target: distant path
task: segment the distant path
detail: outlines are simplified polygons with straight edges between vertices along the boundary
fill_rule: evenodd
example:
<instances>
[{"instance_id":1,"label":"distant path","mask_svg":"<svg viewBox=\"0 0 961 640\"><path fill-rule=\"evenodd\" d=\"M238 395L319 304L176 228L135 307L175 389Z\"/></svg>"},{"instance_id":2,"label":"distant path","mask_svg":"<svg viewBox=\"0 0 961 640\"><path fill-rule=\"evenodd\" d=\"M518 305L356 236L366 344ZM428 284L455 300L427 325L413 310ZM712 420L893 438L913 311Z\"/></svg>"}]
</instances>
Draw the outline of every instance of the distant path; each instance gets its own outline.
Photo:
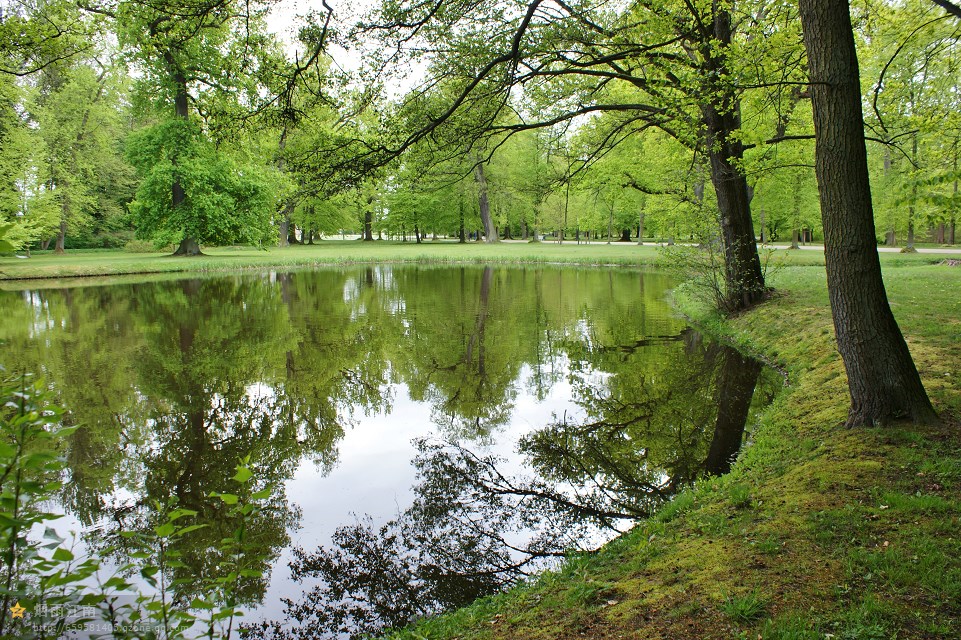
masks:
<instances>
[{"instance_id":1,"label":"distant path","mask_svg":"<svg viewBox=\"0 0 961 640\"><path fill-rule=\"evenodd\" d=\"M619 246L636 245L636 240L632 240L630 243L615 241L608 243L605 239L588 241L583 239L578 242L572 238L568 238L562 243L568 245L599 245L610 244ZM953 247L917 247L916 252L926 254L961 254L961 246ZM822 244L809 244L799 246L800 250L823 252L824 248ZM894 247L878 246L878 253L901 253L901 247ZM767 244L757 246L779 250L788 250L790 245L784 244ZM498 242L513 244L529 244L530 240L512 239L502 239ZM667 246L667 242L659 241L645 241L644 246ZM545 240L541 240L542 244L560 244L557 239L549 237ZM680 242L676 244L690 246L690 243Z\"/></svg>"},{"instance_id":2,"label":"distant path","mask_svg":"<svg viewBox=\"0 0 961 640\"><path fill-rule=\"evenodd\" d=\"M936 248L928 247L919 247L915 250L919 253L930 254L961 254L961 247L940 247ZM802 250L815 251L823 252L824 248L821 244L809 244L798 247ZM901 253L901 247L878 247L878 252L885 253ZM775 245L769 244L764 246L779 250L787 250L789 245Z\"/></svg>"}]
</instances>

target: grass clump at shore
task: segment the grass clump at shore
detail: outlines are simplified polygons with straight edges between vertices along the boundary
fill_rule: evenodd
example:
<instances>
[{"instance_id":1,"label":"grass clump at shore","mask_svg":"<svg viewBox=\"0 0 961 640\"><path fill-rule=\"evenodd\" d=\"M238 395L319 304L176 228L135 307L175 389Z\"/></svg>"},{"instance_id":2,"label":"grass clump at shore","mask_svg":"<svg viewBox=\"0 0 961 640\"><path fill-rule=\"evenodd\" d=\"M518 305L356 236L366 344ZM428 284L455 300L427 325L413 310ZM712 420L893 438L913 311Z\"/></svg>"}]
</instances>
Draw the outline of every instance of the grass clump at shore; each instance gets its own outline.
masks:
<instances>
[{"instance_id":1,"label":"grass clump at shore","mask_svg":"<svg viewBox=\"0 0 961 640\"><path fill-rule=\"evenodd\" d=\"M939 426L844 429L848 400L843 364L836 351L822 269L790 266L776 275L777 296L761 307L729 321L714 317L679 292L678 304L711 330L780 366L790 382L765 412L751 442L729 475L700 481L632 530L596 552L572 557L563 567L507 592L394 633L391 638L531 639L600 638L674 639L678 638L849 639L916 639L957 637L961 619L961 390L952 378L961 368L961 348L957 340L961 303L961 269L901 262L886 265L885 276L892 303L932 399L945 421Z\"/></svg>"}]
</instances>

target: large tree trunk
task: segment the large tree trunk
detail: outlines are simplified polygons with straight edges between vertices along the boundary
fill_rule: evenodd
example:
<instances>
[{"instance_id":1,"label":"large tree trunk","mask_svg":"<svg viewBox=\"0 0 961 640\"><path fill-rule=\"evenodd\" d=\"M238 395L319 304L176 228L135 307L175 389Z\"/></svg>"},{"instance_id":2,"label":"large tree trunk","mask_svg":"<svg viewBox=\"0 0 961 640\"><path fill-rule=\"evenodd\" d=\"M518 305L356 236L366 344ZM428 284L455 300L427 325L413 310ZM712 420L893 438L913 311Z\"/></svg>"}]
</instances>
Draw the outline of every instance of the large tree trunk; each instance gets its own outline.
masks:
<instances>
[{"instance_id":1,"label":"large tree trunk","mask_svg":"<svg viewBox=\"0 0 961 640\"><path fill-rule=\"evenodd\" d=\"M372 202L372 197L368 202L367 208L365 209L364 216L363 241L373 241L372 230L372 212L370 209Z\"/></svg>"},{"instance_id":2,"label":"large tree trunk","mask_svg":"<svg viewBox=\"0 0 961 640\"><path fill-rule=\"evenodd\" d=\"M478 195L480 215L482 223L484 228L485 242L490 243L498 242L498 237L496 228L491 218L486 178L484 173L483 164L479 163L474 168L475 179L478 189Z\"/></svg>"},{"instance_id":3,"label":"large tree trunk","mask_svg":"<svg viewBox=\"0 0 961 640\"><path fill-rule=\"evenodd\" d=\"M937 419L887 300L878 256L864 137L858 63L847 0L799 0L804 42L808 55L816 144L816 172L821 204L828 288L838 346L847 372L851 402L848 426L869 425L907 418L917 422L931 422Z\"/></svg>"},{"instance_id":4,"label":"large tree trunk","mask_svg":"<svg viewBox=\"0 0 961 640\"><path fill-rule=\"evenodd\" d=\"M288 235L290 231L290 220L289 213L287 212L285 207L284 213L282 213L279 225L279 235L278 246L282 248L289 246L289 242Z\"/></svg>"},{"instance_id":5,"label":"large tree trunk","mask_svg":"<svg viewBox=\"0 0 961 640\"><path fill-rule=\"evenodd\" d=\"M180 243L173 255L180 256L196 256L201 255L199 244L193 238L184 238Z\"/></svg>"},{"instance_id":6,"label":"large tree trunk","mask_svg":"<svg viewBox=\"0 0 961 640\"><path fill-rule=\"evenodd\" d=\"M179 119L187 120L189 114L188 109L188 98L186 77L176 64L173 53L168 51L165 56L176 92L174 101L175 105L175 116ZM202 255L198 239L187 235L182 240L173 255L182 256L193 256ZM172 211L182 206L186 199L184 189L175 174L171 189L172 201ZM176 157L173 164L176 165Z\"/></svg>"},{"instance_id":7,"label":"large tree trunk","mask_svg":"<svg viewBox=\"0 0 961 640\"><path fill-rule=\"evenodd\" d=\"M643 205L639 209L638 230L638 238L637 243L639 246L644 244L643 242L644 232L645 214Z\"/></svg>"},{"instance_id":8,"label":"large tree trunk","mask_svg":"<svg viewBox=\"0 0 961 640\"><path fill-rule=\"evenodd\" d=\"M66 219L62 217L59 226L55 246L55 253L60 254L65 254L65 236L67 224L66 223Z\"/></svg>"},{"instance_id":9,"label":"large tree trunk","mask_svg":"<svg viewBox=\"0 0 961 640\"><path fill-rule=\"evenodd\" d=\"M766 290L754 233L747 181L740 168L745 150L738 134L740 127L740 105L731 87L732 80L726 59L732 40L731 16L729 10L717 5L714 12L713 39L702 46L708 95L714 96L702 106L702 116L706 131L706 146L709 151L712 182L716 192L725 257L726 304L729 311L739 311L747 308L763 299Z\"/></svg>"}]
</instances>

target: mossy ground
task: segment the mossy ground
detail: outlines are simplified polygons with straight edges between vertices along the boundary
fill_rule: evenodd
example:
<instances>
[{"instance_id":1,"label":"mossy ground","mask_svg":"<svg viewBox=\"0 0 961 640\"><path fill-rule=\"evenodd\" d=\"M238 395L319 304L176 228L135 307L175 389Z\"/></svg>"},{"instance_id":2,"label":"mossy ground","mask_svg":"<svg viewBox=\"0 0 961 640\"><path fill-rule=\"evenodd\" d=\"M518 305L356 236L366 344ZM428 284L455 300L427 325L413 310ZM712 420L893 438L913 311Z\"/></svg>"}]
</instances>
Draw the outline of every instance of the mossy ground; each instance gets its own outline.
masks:
<instances>
[{"instance_id":1,"label":"mossy ground","mask_svg":"<svg viewBox=\"0 0 961 640\"><path fill-rule=\"evenodd\" d=\"M835 349L822 268L786 267L773 279L779 293L758 309L727 321L710 316L679 292L678 303L713 331L782 366L790 382L765 413L749 447L728 476L706 480L674 499L653 518L594 553L570 558L563 567L511 591L393 634L394 638L532 639L563 638L622 638L649 639L742 638L771 640L959 638L961 633L961 391L956 381L961 372L961 267L902 265L884 269L891 302L943 423L935 427L892 426L869 429L844 429L848 400L843 365Z\"/></svg>"}]
</instances>

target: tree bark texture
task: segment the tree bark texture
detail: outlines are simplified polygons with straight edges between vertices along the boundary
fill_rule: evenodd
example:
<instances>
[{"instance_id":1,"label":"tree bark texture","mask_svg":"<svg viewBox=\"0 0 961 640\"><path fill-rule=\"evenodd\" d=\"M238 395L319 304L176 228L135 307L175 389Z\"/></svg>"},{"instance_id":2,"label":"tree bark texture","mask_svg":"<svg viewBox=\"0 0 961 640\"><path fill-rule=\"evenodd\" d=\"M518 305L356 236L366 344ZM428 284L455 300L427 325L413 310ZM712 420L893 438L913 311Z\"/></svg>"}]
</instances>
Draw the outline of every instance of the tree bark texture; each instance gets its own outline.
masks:
<instances>
[{"instance_id":1,"label":"tree bark texture","mask_svg":"<svg viewBox=\"0 0 961 640\"><path fill-rule=\"evenodd\" d=\"M887 300L877 250L866 153L858 65L847 0L799 0L803 34L808 59L816 141L816 172L821 204L828 288L838 347L847 372L851 403L848 426L882 424L906 418L916 422L931 422L937 419L921 382L920 377Z\"/></svg>"},{"instance_id":2,"label":"tree bark texture","mask_svg":"<svg viewBox=\"0 0 961 640\"><path fill-rule=\"evenodd\" d=\"M484 228L485 242L490 243L498 242L497 230L491 218L490 208L486 178L482 164L478 163L474 169L475 179L478 189L478 196L480 215L482 223Z\"/></svg>"},{"instance_id":3,"label":"tree bark texture","mask_svg":"<svg viewBox=\"0 0 961 640\"><path fill-rule=\"evenodd\" d=\"M744 149L737 133L740 128L740 107L726 60L726 51L733 41L730 10L717 7L714 11L713 39L703 47L707 96L712 96L701 107L711 168L711 179L715 189L720 215L720 223L725 255L725 279L728 309L739 312L762 300L766 290L755 238L746 177L738 166L743 158Z\"/></svg>"}]
</instances>

